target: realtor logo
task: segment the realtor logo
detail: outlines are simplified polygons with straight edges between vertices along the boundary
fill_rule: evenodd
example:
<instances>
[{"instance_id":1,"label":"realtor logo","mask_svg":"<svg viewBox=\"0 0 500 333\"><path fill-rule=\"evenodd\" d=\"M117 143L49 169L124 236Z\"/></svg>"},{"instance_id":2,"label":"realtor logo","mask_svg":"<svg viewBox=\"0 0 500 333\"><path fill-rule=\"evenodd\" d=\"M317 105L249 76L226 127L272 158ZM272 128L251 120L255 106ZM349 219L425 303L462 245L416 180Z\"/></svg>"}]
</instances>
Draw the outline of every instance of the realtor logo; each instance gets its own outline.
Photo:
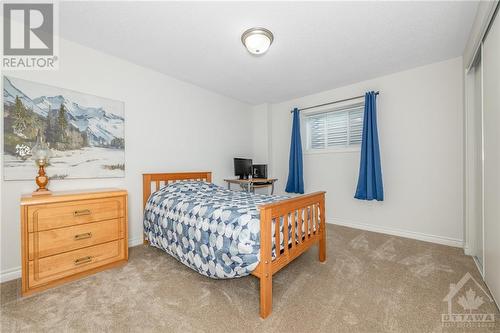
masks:
<instances>
[{"instance_id":1,"label":"realtor logo","mask_svg":"<svg viewBox=\"0 0 500 333\"><path fill-rule=\"evenodd\" d=\"M26 69L32 70L47 69L56 69L57 59L57 42L55 35L57 26L55 12L56 7L55 3L29 3L15 2L15 3L3 3L3 36L2 69L6 70L11 69L15 70Z\"/></svg>"},{"instance_id":2,"label":"realtor logo","mask_svg":"<svg viewBox=\"0 0 500 333\"><path fill-rule=\"evenodd\" d=\"M457 284L450 284L450 290L442 302L447 302L448 310L446 314L442 314L442 326L473 327L494 327L495 323L495 314L485 310L488 304L493 304L493 300L489 294L472 276L468 271Z\"/></svg>"}]
</instances>

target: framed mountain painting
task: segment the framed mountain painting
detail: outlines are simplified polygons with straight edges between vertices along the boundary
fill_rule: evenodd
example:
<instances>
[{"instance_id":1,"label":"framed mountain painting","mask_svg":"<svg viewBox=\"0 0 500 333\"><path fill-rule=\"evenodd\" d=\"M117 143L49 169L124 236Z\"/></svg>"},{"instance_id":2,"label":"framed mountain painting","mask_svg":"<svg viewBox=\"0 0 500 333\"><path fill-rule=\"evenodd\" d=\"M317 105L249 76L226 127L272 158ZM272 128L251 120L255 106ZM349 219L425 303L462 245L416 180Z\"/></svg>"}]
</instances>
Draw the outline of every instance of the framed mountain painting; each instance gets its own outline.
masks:
<instances>
[{"instance_id":1,"label":"framed mountain painting","mask_svg":"<svg viewBox=\"0 0 500 333\"><path fill-rule=\"evenodd\" d=\"M11 77L3 76L4 151L4 180L31 180L36 175L37 169L31 155L31 149L36 141L37 135L43 136L51 150L51 156L46 171L50 178L55 179L124 177L125 168L124 103L117 101Z\"/></svg>"}]
</instances>

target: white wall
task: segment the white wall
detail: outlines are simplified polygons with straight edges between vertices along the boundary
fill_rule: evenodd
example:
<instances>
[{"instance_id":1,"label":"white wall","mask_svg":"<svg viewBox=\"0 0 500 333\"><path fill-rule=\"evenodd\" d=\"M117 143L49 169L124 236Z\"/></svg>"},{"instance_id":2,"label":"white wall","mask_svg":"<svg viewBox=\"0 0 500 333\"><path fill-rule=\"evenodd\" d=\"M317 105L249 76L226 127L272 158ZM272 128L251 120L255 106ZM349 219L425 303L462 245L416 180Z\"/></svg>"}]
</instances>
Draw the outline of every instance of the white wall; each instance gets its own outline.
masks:
<instances>
[{"instance_id":1,"label":"white wall","mask_svg":"<svg viewBox=\"0 0 500 333\"><path fill-rule=\"evenodd\" d=\"M457 246L462 246L463 234L463 82L462 61L460 57L339 88L270 106L271 122L269 135L272 145L270 155L272 175L280 179L279 190L283 192L288 172L288 160L290 140L291 120L290 110L294 107L304 107L359 95L370 90L380 90L378 101L378 119L385 197L385 202L372 202L360 201L353 198L357 182L359 166L359 152L304 154L304 176L306 191L327 190L326 214L329 222Z\"/></svg>"},{"instance_id":2,"label":"white wall","mask_svg":"<svg viewBox=\"0 0 500 333\"><path fill-rule=\"evenodd\" d=\"M148 172L189 171L213 170L214 182L222 185L222 179L233 174L233 157L237 155L251 156L253 143L251 126L245 126L251 119L250 109L247 105L119 59L68 41L60 40L60 71L41 71L7 72L3 74L118 100L125 102L126 177L119 179L66 180L50 182L50 190L114 187L126 188L129 193L129 239L136 244L142 241L142 179L141 174ZM1 181L2 198L1 221L1 271L3 280L19 276L20 258L20 239L19 200L21 193L29 193L35 189L34 181Z\"/></svg>"},{"instance_id":3,"label":"white wall","mask_svg":"<svg viewBox=\"0 0 500 333\"><path fill-rule=\"evenodd\" d=\"M265 164L269 163L270 144L269 137L269 108L269 104L261 104L253 107L251 112L252 116L252 121L251 125L252 131L252 149L253 153L251 157L252 157L254 164Z\"/></svg>"}]
</instances>

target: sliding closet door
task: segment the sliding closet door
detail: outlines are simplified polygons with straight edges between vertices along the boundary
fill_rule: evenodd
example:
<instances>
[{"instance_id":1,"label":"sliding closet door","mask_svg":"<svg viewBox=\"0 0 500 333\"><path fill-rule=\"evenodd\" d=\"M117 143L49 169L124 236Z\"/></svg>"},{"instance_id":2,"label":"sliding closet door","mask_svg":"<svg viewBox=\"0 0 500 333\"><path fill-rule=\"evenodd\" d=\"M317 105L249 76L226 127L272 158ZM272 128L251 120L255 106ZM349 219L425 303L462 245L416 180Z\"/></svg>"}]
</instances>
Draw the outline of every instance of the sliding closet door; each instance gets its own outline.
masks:
<instances>
[{"instance_id":1,"label":"sliding closet door","mask_svg":"<svg viewBox=\"0 0 500 333\"><path fill-rule=\"evenodd\" d=\"M484 126L484 261L485 279L496 301L500 303L500 20L497 15L483 43L482 61L483 65L483 104Z\"/></svg>"},{"instance_id":2,"label":"sliding closet door","mask_svg":"<svg viewBox=\"0 0 500 333\"><path fill-rule=\"evenodd\" d=\"M471 88L470 103L470 112L467 116L468 152L467 156L468 181L468 193L469 197L468 201L468 218L471 225L469 244L471 247L471 254L476 258L478 266L483 274L483 251L484 247L483 240L483 153L482 141L483 139L482 88L482 67L481 54L479 51L476 61L469 74L471 76L470 81Z\"/></svg>"}]
</instances>

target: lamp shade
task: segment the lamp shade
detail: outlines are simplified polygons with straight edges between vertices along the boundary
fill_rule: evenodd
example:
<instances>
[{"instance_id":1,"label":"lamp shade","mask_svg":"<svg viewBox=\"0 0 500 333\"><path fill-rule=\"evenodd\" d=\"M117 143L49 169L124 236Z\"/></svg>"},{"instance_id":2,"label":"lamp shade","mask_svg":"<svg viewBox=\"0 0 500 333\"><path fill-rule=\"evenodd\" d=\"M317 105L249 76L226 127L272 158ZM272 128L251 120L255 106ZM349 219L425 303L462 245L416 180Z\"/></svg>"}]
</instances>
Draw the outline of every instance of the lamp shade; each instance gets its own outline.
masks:
<instances>
[{"instance_id":1,"label":"lamp shade","mask_svg":"<svg viewBox=\"0 0 500 333\"><path fill-rule=\"evenodd\" d=\"M48 160L50 157L50 149L48 145L45 141L42 135L38 135L37 140L31 151L32 157L37 165L43 164L43 165L47 164Z\"/></svg>"},{"instance_id":2,"label":"lamp shade","mask_svg":"<svg viewBox=\"0 0 500 333\"><path fill-rule=\"evenodd\" d=\"M273 34L268 30L264 28L251 28L244 32L241 38L242 42L249 52L253 54L258 55L265 53L268 50L274 39Z\"/></svg>"}]
</instances>

